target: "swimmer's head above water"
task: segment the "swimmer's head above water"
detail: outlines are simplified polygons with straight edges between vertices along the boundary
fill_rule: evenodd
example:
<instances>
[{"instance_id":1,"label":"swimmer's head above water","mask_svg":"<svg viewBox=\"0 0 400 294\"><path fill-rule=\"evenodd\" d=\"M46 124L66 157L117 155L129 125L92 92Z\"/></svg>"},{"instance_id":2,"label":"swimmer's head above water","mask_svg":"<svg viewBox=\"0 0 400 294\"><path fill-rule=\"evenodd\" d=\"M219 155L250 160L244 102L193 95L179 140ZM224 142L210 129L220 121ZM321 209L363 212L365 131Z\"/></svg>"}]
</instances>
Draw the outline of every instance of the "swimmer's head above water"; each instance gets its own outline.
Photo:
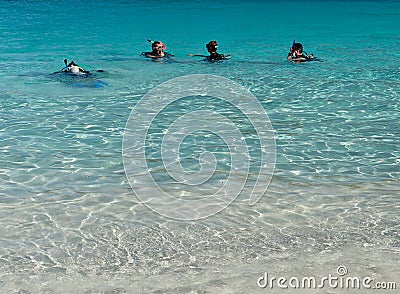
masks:
<instances>
[{"instance_id":1,"label":"swimmer's head above water","mask_svg":"<svg viewBox=\"0 0 400 294\"><path fill-rule=\"evenodd\" d=\"M152 53L156 56L163 56L164 54L164 50L166 50L166 45L160 41L154 41L152 44Z\"/></svg>"},{"instance_id":2,"label":"swimmer's head above water","mask_svg":"<svg viewBox=\"0 0 400 294\"><path fill-rule=\"evenodd\" d=\"M147 39L147 41L152 43L152 51L150 52L142 52L142 56L143 55L147 57L155 59L160 58L167 57L171 57L174 55L163 51L165 51L167 47L166 46L163 42L159 41L152 41L151 39Z\"/></svg>"},{"instance_id":3,"label":"swimmer's head above water","mask_svg":"<svg viewBox=\"0 0 400 294\"><path fill-rule=\"evenodd\" d=\"M218 48L218 44L217 41L214 40L209 42L206 45L206 47L209 53L212 54L214 53L215 54Z\"/></svg>"}]
</instances>

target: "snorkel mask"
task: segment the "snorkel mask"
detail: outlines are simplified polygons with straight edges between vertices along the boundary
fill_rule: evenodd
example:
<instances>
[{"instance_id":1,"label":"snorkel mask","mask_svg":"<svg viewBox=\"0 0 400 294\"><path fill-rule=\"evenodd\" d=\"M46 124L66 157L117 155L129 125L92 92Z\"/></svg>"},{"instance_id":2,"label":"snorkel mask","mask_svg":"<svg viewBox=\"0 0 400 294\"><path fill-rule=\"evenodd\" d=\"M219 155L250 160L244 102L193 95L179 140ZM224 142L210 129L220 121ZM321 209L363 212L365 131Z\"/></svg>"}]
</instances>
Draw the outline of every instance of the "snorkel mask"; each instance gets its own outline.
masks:
<instances>
[{"instance_id":1,"label":"snorkel mask","mask_svg":"<svg viewBox=\"0 0 400 294\"><path fill-rule=\"evenodd\" d=\"M153 45L161 46L163 51L165 51L167 48L165 44L161 41L153 41L149 39L148 38L148 42L151 42L152 44L152 48L156 46Z\"/></svg>"}]
</instances>

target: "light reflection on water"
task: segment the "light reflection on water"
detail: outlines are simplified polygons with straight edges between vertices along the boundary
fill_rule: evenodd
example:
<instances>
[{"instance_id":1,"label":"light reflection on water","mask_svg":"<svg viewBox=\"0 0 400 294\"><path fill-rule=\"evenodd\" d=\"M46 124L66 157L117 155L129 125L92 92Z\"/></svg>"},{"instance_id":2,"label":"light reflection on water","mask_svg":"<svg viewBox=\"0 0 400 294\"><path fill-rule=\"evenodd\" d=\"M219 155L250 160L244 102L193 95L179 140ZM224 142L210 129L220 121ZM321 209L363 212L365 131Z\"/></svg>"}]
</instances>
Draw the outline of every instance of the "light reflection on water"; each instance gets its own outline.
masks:
<instances>
[{"instance_id":1,"label":"light reflection on water","mask_svg":"<svg viewBox=\"0 0 400 294\"><path fill-rule=\"evenodd\" d=\"M28 18L16 27L20 32L11 32L0 46L6 52L0 56L5 68L0 74L0 269L0 287L9 292L16 290L58 292L59 285L76 284L78 288L94 292L136 290L143 293L164 289L166 293L208 292L242 293L256 284L256 279L267 268L277 273L330 273L343 262L355 273L374 275L382 280L395 280L394 273L399 271L399 208L398 203L400 167L399 104L399 68L386 56L393 52L388 41L369 63L353 58L363 52L359 42L347 39L341 43L332 36L331 44L316 44L314 50L324 57L324 62L296 65L287 63L282 56L286 49L269 48L270 58L263 60L257 51L255 61L242 54L225 63L209 64L184 56L188 52L204 50L202 42L210 37L203 35L192 40L201 44L195 48L181 40L172 46L177 62L155 63L136 56L148 46L144 37L134 35L132 48L126 41L115 46L114 40L127 38L129 31L118 32L111 19L103 20L111 27L103 39L93 40L93 34L80 39L67 29L66 23L54 17L59 32L49 37L55 43L47 44L41 37L48 18L35 18L32 38L28 39ZM249 89L259 100L267 112L274 128L277 147L276 169L268 192L256 206L249 207L246 191L226 210L210 218L195 222L178 222L160 217L138 202L127 183L121 156L122 134L131 109L142 96L155 86L177 76L196 73L219 75L231 79ZM101 88L78 87L69 81L48 75L61 67L65 52L81 60L88 69L105 69L107 74L98 78L108 84ZM229 168L229 153L219 139L199 132L186 140L185 145L195 143L199 148L182 147L185 168L197 171L198 153L209 148L217 152L221 160L215 182L221 181ZM185 105L172 105L169 114L156 122L149 152L156 170L161 171L158 146L163 128L185 108L203 107L208 103L186 101ZM88 40L95 42L90 50L65 42L64 31L70 39L87 44ZM240 48L225 46L221 41L221 49L245 53L248 49L243 42ZM252 48L265 46L264 42L249 33L244 39L253 39ZM92 15L93 11L76 9L82 14ZM99 20L90 16L90 22L97 26ZM161 284L152 284L154 277L159 277ZM82 31L91 32L90 26L82 26ZM125 15L122 20L128 23L132 16ZM248 139L251 147L258 141ZM64 8L55 14L64 15ZM225 44L234 42L225 37ZM107 5L117 11L119 6ZM309 32L309 44L314 40ZM64 292L77 290L71 287ZM7 43L16 49L8 49Z\"/></svg>"}]
</instances>

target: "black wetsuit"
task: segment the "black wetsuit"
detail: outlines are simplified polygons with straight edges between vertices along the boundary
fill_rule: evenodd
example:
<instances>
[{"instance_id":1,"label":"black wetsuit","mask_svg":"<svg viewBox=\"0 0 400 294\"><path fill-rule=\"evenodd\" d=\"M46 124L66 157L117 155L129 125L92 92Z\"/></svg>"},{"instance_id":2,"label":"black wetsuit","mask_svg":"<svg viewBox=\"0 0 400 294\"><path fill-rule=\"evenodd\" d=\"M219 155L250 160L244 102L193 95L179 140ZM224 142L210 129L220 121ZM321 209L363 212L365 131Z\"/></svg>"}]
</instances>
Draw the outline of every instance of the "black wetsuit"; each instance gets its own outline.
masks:
<instances>
[{"instance_id":1,"label":"black wetsuit","mask_svg":"<svg viewBox=\"0 0 400 294\"><path fill-rule=\"evenodd\" d=\"M208 61L221 60L229 59L229 57L231 56L222 54L216 53L211 53L210 56L208 56L206 57Z\"/></svg>"},{"instance_id":2,"label":"black wetsuit","mask_svg":"<svg viewBox=\"0 0 400 294\"><path fill-rule=\"evenodd\" d=\"M164 56L158 56L153 53L155 52L142 52L141 56L142 55L146 57L152 58L156 58L173 57L174 55L170 53L164 52Z\"/></svg>"},{"instance_id":3,"label":"black wetsuit","mask_svg":"<svg viewBox=\"0 0 400 294\"><path fill-rule=\"evenodd\" d=\"M298 61L296 60L303 61L310 61L314 59L314 58L311 54L311 56L303 54L299 55L297 55L293 52L294 53L289 52L288 55L289 58L291 55L292 59L290 60L294 61ZM301 60L304 59L306 60Z\"/></svg>"}]
</instances>

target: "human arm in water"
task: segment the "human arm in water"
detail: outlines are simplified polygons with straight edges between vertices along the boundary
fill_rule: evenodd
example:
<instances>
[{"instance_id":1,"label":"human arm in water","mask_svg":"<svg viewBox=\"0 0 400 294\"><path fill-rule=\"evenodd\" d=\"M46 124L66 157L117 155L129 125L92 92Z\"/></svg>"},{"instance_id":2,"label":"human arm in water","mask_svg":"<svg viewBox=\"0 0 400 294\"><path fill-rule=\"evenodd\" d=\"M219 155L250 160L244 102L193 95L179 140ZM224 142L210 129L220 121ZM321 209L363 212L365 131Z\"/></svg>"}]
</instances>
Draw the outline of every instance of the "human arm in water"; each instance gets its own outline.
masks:
<instances>
[{"instance_id":1,"label":"human arm in water","mask_svg":"<svg viewBox=\"0 0 400 294\"><path fill-rule=\"evenodd\" d=\"M216 53L211 53L208 57L207 55L207 60L211 61L222 60L227 60L231 58L231 55L220 54L215 52Z\"/></svg>"},{"instance_id":2,"label":"human arm in water","mask_svg":"<svg viewBox=\"0 0 400 294\"><path fill-rule=\"evenodd\" d=\"M300 62L309 61L310 59L304 56L294 57L290 56L289 55L288 60L295 62Z\"/></svg>"},{"instance_id":3,"label":"human arm in water","mask_svg":"<svg viewBox=\"0 0 400 294\"><path fill-rule=\"evenodd\" d=\"M170 58L174 56L173 54L167 52L163 52L161 55L155 54L153 53L155 52L142 52L142 54L141 55L146 57L149 58L157 59L158 58L163 58L165 57Z\"/></svg>"},{"instance_id":4,"label":"human arm in water","mask_svg":"<svg viewBox=\"0 0 400 294\"><path fill-rule=\"evenodd\" d=\"M146 57L149 58L162 58L166 55L162 54L164 55L157 55L152 52L142 52L142 54L141 55Z\"/></svg>"},{"instance_id":5,"label":"human arm in water","mask_svg":"<svg viewBox=\"0 0 400 294\"><path fill-rule=\"evenodd\" d=\"M313 54L308 55L306 54L307 55L302 54L304 55L293 57L295 56L288 56L288 60L292 61L293 62L297 62L314 61L318 61L322 62L323 60L319 59L321 58L316 57L315 58Z\"/></svg>"},{"instance_id":6,"label":"human arm in water","mask_svg":"<svg viewBox=\"0 0 400 294\"><path fill-rule=\"evenodd\" d=\"M208 55L192 54L187 54L187 56L202 57L203 57L210 61L219 60L226 60L231 58L231 55L227 55L215 53L213 54Z\"/></svg>"},{"instance_id":7,"label":"human arm in water","mask_svg":"<svg viewBox=\"0 0 400 294\"><path fill-rule=\"evenodd\" d=\"M210 56L206 55L196 54L187 54L187 56L196 57L205 57L205 58Z\"/></svg>"}]
</instances>

